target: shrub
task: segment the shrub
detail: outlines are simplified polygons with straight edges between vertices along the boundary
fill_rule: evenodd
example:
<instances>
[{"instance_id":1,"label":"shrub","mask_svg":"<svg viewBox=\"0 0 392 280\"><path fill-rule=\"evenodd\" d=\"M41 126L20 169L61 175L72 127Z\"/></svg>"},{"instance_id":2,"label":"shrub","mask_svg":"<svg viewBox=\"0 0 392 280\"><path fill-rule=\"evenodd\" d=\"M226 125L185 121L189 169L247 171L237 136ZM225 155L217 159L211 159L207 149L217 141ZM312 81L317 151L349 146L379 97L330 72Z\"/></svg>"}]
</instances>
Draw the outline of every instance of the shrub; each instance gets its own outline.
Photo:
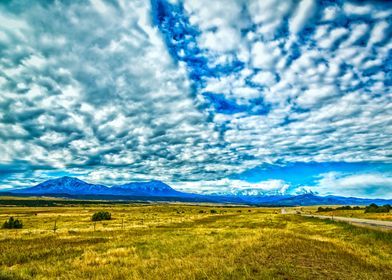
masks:
<instances>
[{"instance_id":1,"label":"shrub","mask_svg":"<svg viewBox=\"0 0 392 280\"><path fill-rule=\"evenodd\" d=\"M106 211L102 211L94 213L92 217L92 221L98 221L107 220L111 220L111 213Z\"/></svg>"},{"instance_id":2,"label":"shrub","mask_svg":"<svg viewBox=\"0 0 392 280\"><path fill-rule=\"evenodd\" d=\"M218 212L214 209L211 209L210 212L212 214L216 214Z\"/></svg>"},{"instance_id":3,"label":"shrub","mask_svg":"<svg viewBox=\"0 0 392 280\"><path fill-rule=\"evenodd\" d=\"M324 207L319 207L317 211L318 212L327 212L335 210L334 209L329 207L323 208Z\"/></svg>"},{"instance_id":4,"label":"shrub","mask_svg":"<svg viewBox=\"0 0 392 280\"><path fill-rule=\"evenodd\" d=\"M200 210L199 212L200 214L204 213L204 210Z\"/></svg>"},{"instance_id":5,"label":"shrub","mask_svg":"<svg viewBox=\"0 0 392 280\"><path fill-rule=\"evenodd\" d=\"M339 206L341 207L337 207L336 210L352 210L351 206Z\"/></svg>"},{"instance_id":6,"label":"shrub","mask_svg":"<svg viewBox=\"0 0 392 280\"><path fill-rule=\"evenodd\" d=\"M336 209L329 207L324 207L326 208L320 207L319 206L317 212L327 212L337 210L358 210L362 209L358 206L353 207L349 206L342 206L335 208Z\"/></svg>"},{"instance_id":7,"label":"shrub","mask_svg":"<svg viewBox=\"0 0 392 280\"><path fill-rule=\"evenodd\" d=\"M391 205L387 204L383 205L384 206L379 206L373 203L368 206L366 206L365 211L365 213L387 213L392 209Z\"/></svg>"},{"instance_id":8,"label":"shrub","mask_svg":"<svg viewBox=\"0 0 392 280\"><path fill-rule=\"evenodd\" d=\"M19 229L23 227L23 225L21 221L17 219L15 219L12 217L10 217L8 221L7 221L3 224L2 228L7 229Z\"/></svg>"}]
</instances>

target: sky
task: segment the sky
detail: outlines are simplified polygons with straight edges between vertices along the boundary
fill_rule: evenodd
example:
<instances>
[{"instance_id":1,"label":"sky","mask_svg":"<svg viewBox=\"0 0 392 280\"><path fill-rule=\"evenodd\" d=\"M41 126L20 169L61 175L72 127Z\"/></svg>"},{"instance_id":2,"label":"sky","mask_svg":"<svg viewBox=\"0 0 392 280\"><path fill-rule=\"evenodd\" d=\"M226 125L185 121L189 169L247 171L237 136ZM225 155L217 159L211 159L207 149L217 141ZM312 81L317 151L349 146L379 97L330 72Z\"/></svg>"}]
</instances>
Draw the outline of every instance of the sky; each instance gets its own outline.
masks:
<instances>
[{"instance_id":1,"label":"sky","mask_svg":"<svg viewBox=\"0 0 392 280\"><path fill-rule=\"evenodd\" d=\"M131 181L160 180L179 190L208 194L270 195L310 193L375 198L392 198L392 3L388 1L274 0L171 0L11 1L2 0L0 4L0 189L32 186L45 180L66 175L77 177L88 182L112 185Z\"/></svg>"}]
</instances>

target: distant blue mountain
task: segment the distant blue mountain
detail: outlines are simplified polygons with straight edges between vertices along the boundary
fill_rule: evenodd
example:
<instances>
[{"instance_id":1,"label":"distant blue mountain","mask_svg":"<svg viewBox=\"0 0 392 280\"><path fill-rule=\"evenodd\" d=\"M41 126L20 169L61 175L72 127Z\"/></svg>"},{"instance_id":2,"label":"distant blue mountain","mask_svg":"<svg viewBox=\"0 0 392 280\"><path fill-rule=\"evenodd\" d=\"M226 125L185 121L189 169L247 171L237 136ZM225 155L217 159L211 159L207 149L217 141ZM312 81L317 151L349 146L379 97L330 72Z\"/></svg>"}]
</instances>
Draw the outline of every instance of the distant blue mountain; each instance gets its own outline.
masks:
<instances>
[{"instance_id":1,"label":"distant blue mountain","mask_svg":"<svg viewBox=\"0 0 392 280\"><path fill-rule=\"evenodd\" d=\"M121 195L125 195L146 196L151 195L164 197L169 196L185 196L190 194L183 193L175 190L168 185L160 181L153 180L155 181L143 182L134 182L126 184L112 186L109 190L110 194Z\"/></svg>"},{"instance_id":2,"label":"distant blue mountain","mask_svg":"<svg viewBox=\"0 0 392 280\"><path fill-rule=\"evenodd\" d=\"M12 193L23 194L65 194L72 195L76 194L81 195L85 195L94 193L97 194L106 194L108 189L105 185L100 185L90 184L76 178L66 176L60 178L49 180L32 187L20 189L16 189L11 191Z\"/></svg>"},{"instance_id":3,"label":"distant blue mountain","mask_svg":"<svg viewBox=\"0 0 392 280\"><path fill-rule=\"evenodd\" d=\"M275 205L279 205L298 206L324 205L368 205L372 203L375 203L379 205L387 204L391 204L392 200L376 199L367 199L351 197L329 196L319 196L309 193L311 194L304 194L293 196L287 196L279 198L275 197L273 202ZM262 202L266 203L267 201Z\"/></svg>"},{"instance_id":4,"label":"distant blue mountain","mask_svg":"<svg viewBox=\"0 0 392 280\"><path fill-rule=\"evenodd\" d=\"M49 180L32 187L12 190L11 192L17 194L27 194L46 195L51 194L79 195L97 195L130 196L177 196L188 195L175 190L166 184L160 181L140 182L136 182L120 185L115 185L111 187L95 184L90 184L76 178L66 176L60 178Z\"/></svg>"},{"instance_id":5,"label":"distant blue mountain","mask_svg":"<svg viewBox=\"0 0 392 280\"><path fill-rule=\"evenodd\" d=\"M7 193L18 195L37 195L41 196L45 195L100 199L116 200L121 199L131 200L135 199L140 200L159 200L163 201L167 200L174 201L229 203L258 205L271 206L299 206L322 205L367 205L371 203L382 204L392 204L392 200L374 199L366 199L351 197L329 196L319 196L312 193L297 195L263 195L259 196L253 195L204 195L181 192L175 190L168 185L160 181L155 180L147 182L132 182L127 184L108 186L96 184L90 184L79 179L65 176L60 178L49 180L32 187L20 189L7 190Z\"/></svg>"}]
</instances>

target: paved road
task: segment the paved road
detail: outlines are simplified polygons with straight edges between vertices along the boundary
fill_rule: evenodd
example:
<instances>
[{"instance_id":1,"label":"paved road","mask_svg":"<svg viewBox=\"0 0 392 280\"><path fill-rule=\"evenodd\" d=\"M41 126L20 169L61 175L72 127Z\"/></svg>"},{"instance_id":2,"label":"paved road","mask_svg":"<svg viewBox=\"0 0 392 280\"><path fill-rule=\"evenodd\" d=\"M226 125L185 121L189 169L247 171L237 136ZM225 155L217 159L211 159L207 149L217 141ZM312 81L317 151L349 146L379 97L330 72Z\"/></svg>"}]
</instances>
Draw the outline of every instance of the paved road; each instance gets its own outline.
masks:
<instances>
[{"instance_id":1,"label":"paved road","mask_svg":"<svg viewBox=\"0 0 392 280\"><path fill-rule=\"evenodd\" d=\"M313 215L307 215L303 214L302 216L310 217L314 217L322 219L332 219L337 221L341 221L356 225L360 225L365 226L379 228L385 229L392 230L392 222L390 221L372 220L368 219L364 219L345 217L333 216Z\"/></svg>"}]
</instances>

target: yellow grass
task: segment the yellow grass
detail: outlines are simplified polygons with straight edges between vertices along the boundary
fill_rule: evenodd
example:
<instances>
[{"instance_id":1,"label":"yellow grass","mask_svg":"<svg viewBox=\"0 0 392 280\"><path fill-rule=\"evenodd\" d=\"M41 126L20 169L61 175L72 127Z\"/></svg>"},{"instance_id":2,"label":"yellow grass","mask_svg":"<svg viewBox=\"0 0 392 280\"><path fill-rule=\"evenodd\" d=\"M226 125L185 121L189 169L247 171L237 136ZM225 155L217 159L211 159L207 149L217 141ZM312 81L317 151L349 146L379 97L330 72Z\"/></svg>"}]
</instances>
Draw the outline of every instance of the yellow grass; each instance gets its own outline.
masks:
<instances>
[{"instance_id":1,"label":"yellow grass","mask_svg":"<svg viewBox=\"0 0 392 280\"><path fill-rule=\"evenodd\" d=\"M0 230L0 279L392 279L392 233L354 227L350 225L291 215L280 215L280 209L268 208L242 208L172 204L155 205L103 205L64 207L0 207L0 219L2 223L11 215L23 220L24 228L20 230ZM113 220L96 223L94 232L94 223L90 220L93 213L100 210L111 211ZM211 209L217 210L218 214L210 214ZM58 230L53 231L55 220Z\"/></svg>"}]
</instances>

